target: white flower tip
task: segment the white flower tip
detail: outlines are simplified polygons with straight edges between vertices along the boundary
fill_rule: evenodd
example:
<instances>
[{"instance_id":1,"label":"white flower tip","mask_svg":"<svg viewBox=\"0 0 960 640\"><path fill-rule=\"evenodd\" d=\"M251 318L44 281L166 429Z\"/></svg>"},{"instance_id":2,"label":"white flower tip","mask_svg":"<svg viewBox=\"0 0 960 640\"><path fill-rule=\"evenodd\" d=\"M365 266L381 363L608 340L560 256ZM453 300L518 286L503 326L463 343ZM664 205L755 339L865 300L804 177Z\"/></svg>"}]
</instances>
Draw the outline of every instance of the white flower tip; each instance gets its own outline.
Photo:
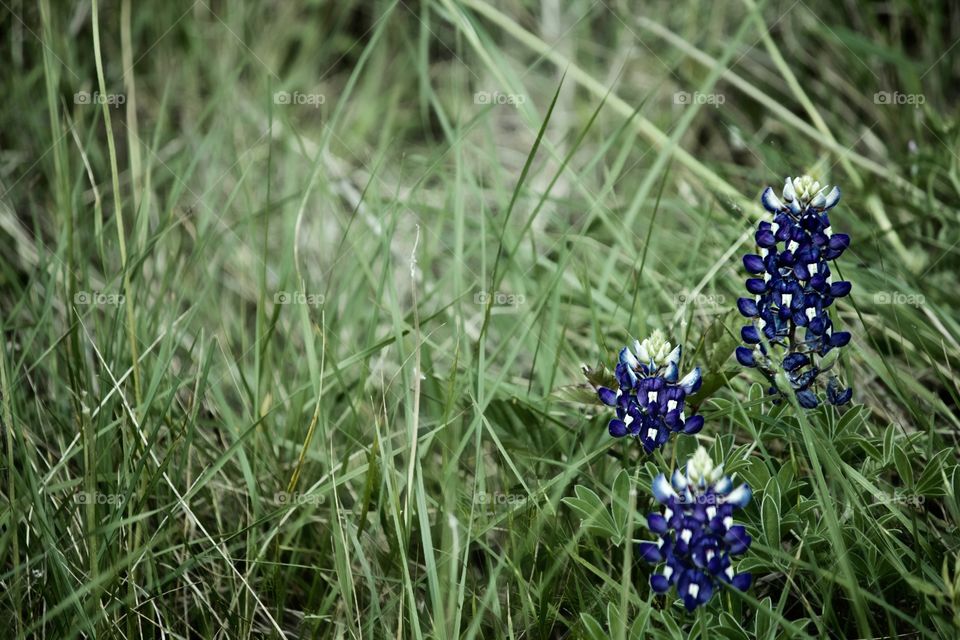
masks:
<instances>
[{"instance_id":1,"label":"white flower tip","mask_svg":"<svg viewBox=\"0 0 960 640\"><path fill-rule=\"evenodd\" d=\"M687 480L693 484L699 484L703 481L708 481L714 470L715 466L712 459L707 451L703 446L699 446L695 453L688 461L686 468L686 472Z\"/></svg>"},{"instance_id":2,"label":"white flower tip","mask_svg":"<svg viewBox=\"0 0 960 640\"><path fill-rule=\"evenodd\" d=\"M660 474L652 481L652 492L655 498L659 502L665 502L670 496L676 496L676 493L673 488L667 480L664 474Z\"/></svg>"},{"instance_id":3,"label":"white flower tip","mask_svg":"<svg viewBox=\"0 0 960 640\"><path fill-rule=\"evenodd\" d=\"M752 494L750 487L744 483L739 486L729 493L726 498L726 502L733 504L742 508L750 501Z\"/></svg>"},{"instance_id":4,"label":"white flower tip","mask_svg":"<svg viewBox=\"0 0 960 640\"><path fill-rule=\"evenodd\" d=\"M829 209L835 206L839 201L841 196L840 189L835 185L832 190L825 196L824 201L823 209Z\"/></svg>"},{"instance_id":5,"label":"white flower tip","mask_svg":"<svg viewBox=\"0 0 960 640\"><path fill-rule=\"evenodd\" d=\"M784 207L784 205L776 195L771 187L767 187L764 191L761 197L761 202L766 209L772 213L780 212Z\"/></svg>"}]
</instances>

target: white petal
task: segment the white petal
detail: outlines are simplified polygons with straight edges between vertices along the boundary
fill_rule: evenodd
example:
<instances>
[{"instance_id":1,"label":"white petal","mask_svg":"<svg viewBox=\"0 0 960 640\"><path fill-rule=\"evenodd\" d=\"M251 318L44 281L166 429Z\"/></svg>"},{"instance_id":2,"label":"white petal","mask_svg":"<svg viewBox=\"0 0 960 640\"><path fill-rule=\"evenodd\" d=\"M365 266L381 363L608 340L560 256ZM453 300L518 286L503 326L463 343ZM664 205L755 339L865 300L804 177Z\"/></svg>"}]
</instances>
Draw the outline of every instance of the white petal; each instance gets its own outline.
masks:
<instances>
[{"instance_id":1,"label":"white petal","mask_svg":"<svg viewBox=\"0 0 960 640\"><path fill-rule=\"evenodd\" d=\"M783 190L783 198L789 202L796 201L796 192L793 183L788 176L785 182Z\"/></svg>"},{"instance_id":2,"label":"white petal","mask_svg":"<svg viewBox=\"0 0 960 640\"><path fill-rule=\"evenodd\" d=\"M681 345L677 345L669 354L666 359L667 364L673 364L678 365L680 360L681 355L682 347Z\"/></svg>"},{"instance_id":3,"label":"white petal","mask_svg":"<svg viewBox=\"0 0 960 640\"><path fill-rule=\"evenodd\" d=\"M841 195L840 191L838 187L834 186L832 190L827 194L825 198L825 202L822 208L825 209L829 209L835 206L839 202Z\"/></svg>"}]
</instances>

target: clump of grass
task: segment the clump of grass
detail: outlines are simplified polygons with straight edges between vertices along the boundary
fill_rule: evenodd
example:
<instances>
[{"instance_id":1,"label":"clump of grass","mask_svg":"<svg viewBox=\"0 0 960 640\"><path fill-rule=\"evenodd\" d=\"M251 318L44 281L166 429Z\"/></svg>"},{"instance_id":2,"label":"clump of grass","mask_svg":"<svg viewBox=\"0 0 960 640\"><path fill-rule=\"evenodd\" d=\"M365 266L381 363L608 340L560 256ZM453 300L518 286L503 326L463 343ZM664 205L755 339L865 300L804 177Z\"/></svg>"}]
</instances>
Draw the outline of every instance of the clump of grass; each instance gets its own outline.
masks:
<instances>
[{"instance_id":1,"label":"clump of grass","mask_svg":"<svg viewBox=\"0 0 960 640\"><path fill-rule=\"evenodd\" d=\"M956 9L896 2L862 8L825 2L679 5L659 0L638 13L624 3L343 2L331 3L62 4L44 0L5 7L4 108L0 109L0 408L4 450L0 489L0 610L12 637L621 637L952 637L958 608L958 365L956 88ZM751 244L760 187L798 171L844 187L843 215L833 223L856 236L838 275L854 286L834 311L855 337L844 351L842 378L856 389L851 409L772 407L732 358L741 322L731 310L742 286L739 259ZM651 479L699 445L755 489L740 517L754 541L743 567L756 577L748 593L731 591L694 616L647 587L651 570L631 547L643 532ZM580 365L613 360L618 346L658 328L666 330L705 371L700 411L709 427L649 456L610 443L603 408L583 402Z\"/></svg>"}]
</instances>

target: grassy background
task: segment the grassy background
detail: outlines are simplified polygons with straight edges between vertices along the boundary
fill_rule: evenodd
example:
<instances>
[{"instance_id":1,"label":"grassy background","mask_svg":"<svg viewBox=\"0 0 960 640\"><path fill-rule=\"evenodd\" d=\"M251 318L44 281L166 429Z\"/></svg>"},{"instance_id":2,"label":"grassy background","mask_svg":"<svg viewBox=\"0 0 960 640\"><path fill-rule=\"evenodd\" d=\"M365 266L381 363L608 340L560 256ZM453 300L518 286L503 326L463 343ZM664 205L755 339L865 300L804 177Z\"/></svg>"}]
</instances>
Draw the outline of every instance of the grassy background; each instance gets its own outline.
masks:
<instances>
[{"instance_id":1,"label":"grassy background","mask_svg":"<svg viewBox=\"0 0 960 640\"><path fill-rule=\"evenodd\" d=\"M944 2L685 2L412 0L323 2L62 2L7 0L1 3L3 105L0 109L0 408L4 450L0 488L0 619L15 638L492 637L955 637L960 624L960 475L957 471L960 196L957 120L960 9ZM836 309L835 322L855 333L841 364L855 392L853 408L802 413L763 402L761 385L730 358L740 322L731 312L745 276L738 257L750 248L762 187L803 172L843 189L833 227L854 237L838 269L855 289ZM745 562L756 578L747 594L726 591L697 616L650 592L649 572L625 540L645 539L651 475L691 453L698 440L755 488L744 517L755 542ZM583 403L581 363L611 362L622 342L657 328L686 345L685 366L738 374L701 399L706 428L648 459L632 443L608 438L604 408ZM562 498L577 495L597 515L585 519Z\"/></svg>"}]
</instances>

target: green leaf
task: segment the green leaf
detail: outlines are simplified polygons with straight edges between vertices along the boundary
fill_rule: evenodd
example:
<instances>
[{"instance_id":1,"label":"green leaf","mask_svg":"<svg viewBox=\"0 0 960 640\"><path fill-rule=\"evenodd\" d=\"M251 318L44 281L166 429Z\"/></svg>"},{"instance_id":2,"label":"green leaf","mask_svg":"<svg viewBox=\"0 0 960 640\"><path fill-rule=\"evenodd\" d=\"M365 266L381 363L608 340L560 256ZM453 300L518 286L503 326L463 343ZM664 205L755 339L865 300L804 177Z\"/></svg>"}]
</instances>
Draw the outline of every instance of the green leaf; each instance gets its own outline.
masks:
<instances>
[{"instance_id":1,"label":"green leaf","mask_svg":"<svg viewBox=\"0 0 960 640\"><path fill-rule=\"evenodd\" d=\"M895 436L896 428L894 424L889 424L885 431L883 438L883 461L885 465L889 464L893 461Z\"/></svg>"},{"instance_id":2,"label":"green leaf","mask_svg":"<svg viewBox=\"0 0 960 640\"><path fill-rule=\"evenodd\" d=\"M611 503L612 518L617 529L623 535L626 531L629 512L631 480L627 471L621 468L613 484Z\"/></svg>"},{"instance_id":3,"label":"green leaf","mask_svg":"<svg viewBox=\"0 0 960 640\"><path fill-rule=\"evenodd\" d=\"M780 502L779 487L775 480L771 479L767 484L763 494L761 511L762 515L763 528L767 546L778 551L781 547L780 543L781 539L780 524L781 519L780 510Z\"/></svg>"},{"instance_id":4,"label":"green leaf","mask_svg":"<svg viewBox=\"0 0 960 640\"><path fill-rule=\"evenodd\" d=\"M754 628L754 636L759 640L768 637L772 629L771 620L769 613L772 609L772 600L769 596L762 599L760 605L755 609Z\"/></svg>"},{"instance_id":5,"label":"green leaf","mask_svg":"<svg viewBox=\"0 0 960 640\"><path fill-rule=\"evenodd\" d=\"M945 473L950 471L949 467L945 469L945 463L948 457L954 450L950 448L945 448L933 456L926 464L914 488L915 494L930 497L942 496L946 495L946 490L943 479ZM949 473L945 474L949 477Z\"/></svg>"},{"instance_id":6,"label":"green leaf","mask_svg":"<svg viewBox=\"0 0 960 640\"><path fill-rule=\"evenodd\" d=\"M554 390L551 396L559 400L580 404L606 406L600 401L595 389L588 384L584 383L562 386Z\"/></svg>"},{"instance_id":7,"label":"green leaf","mask_svg":"<svg viewBox=\"0 0 960 640\"><path fill-rule=\"evenodd\" d=\"M894 460L897 471L904 485L911 488L914 486L913 479L913 472L909 457L901 446L894 446Z\"/></svg>"},{"instance_id":8,"label":"green leaf","mask_svg":"<svg viewBox=\"0 0 960 640\"><path fill-rule=\"evenodd\" d=\"M582 524L588 531L611 538L618 539L622 538L622 534L617 527L610 513L598 495L590 489L582 485L577 485L574 490L577 497L567 497L562 500L569 507L581 518Z\"/></svg>"},{"instance_id":9,"label":"green leaf","mask_svg":"<svg viewBox=\"0 0 960 640\"><path fill-rule=\"evenodd\" d=\"M622 629L624 628L620 610L614 602L609 602L607 608L607 617L608 629L612 631L618 629Z\"/></svg>"},{"instance_id":10,"label":"green leaf","mask_svg":"<svg viewBox=\"0 0 960 640\"><path fill-rule=\"evenodd\" d=\"M588 638L591 640L608 640L608 637L601 623L589 614L584 612L580 614L580 619L584 629L584 637Z\"/></svg>"},{"instance_id":11,"label":"green leaf","mask_svg":"<svg viewBox=\"0 0 960 640\"><path fill-rule=\"evenodd\" d=\"M634 621L630 629L628 638L637 639L646 637L646 627L652 612L651 607L645 602L642 601L637 604L640 610L634 617Z\"/></svg>"},{"instance_id":12,"label":"green leaf","mask_svg":"<svg viewBox=\"0 0 960 640\"><path fill-rule=\"evenodd\" d=\"M747 632L733 616L727 612L722 612L719 617L720 628L718 630L723 636L732 640L749 640L750 636Z\"/></svg>"},{"instance_id":13,"label":"green leaf","mask_svg":"<svg viewBox=\"0 0 960 640\"><path fill-rule=\"evenodd\" d=\"M616 378L612 372L601 362L597 367L591 368L583 365L582 370L587 379L588 383L595 388L601 386L613 389L616 389L618 386Z\"/></svg>"}]
</instances>

